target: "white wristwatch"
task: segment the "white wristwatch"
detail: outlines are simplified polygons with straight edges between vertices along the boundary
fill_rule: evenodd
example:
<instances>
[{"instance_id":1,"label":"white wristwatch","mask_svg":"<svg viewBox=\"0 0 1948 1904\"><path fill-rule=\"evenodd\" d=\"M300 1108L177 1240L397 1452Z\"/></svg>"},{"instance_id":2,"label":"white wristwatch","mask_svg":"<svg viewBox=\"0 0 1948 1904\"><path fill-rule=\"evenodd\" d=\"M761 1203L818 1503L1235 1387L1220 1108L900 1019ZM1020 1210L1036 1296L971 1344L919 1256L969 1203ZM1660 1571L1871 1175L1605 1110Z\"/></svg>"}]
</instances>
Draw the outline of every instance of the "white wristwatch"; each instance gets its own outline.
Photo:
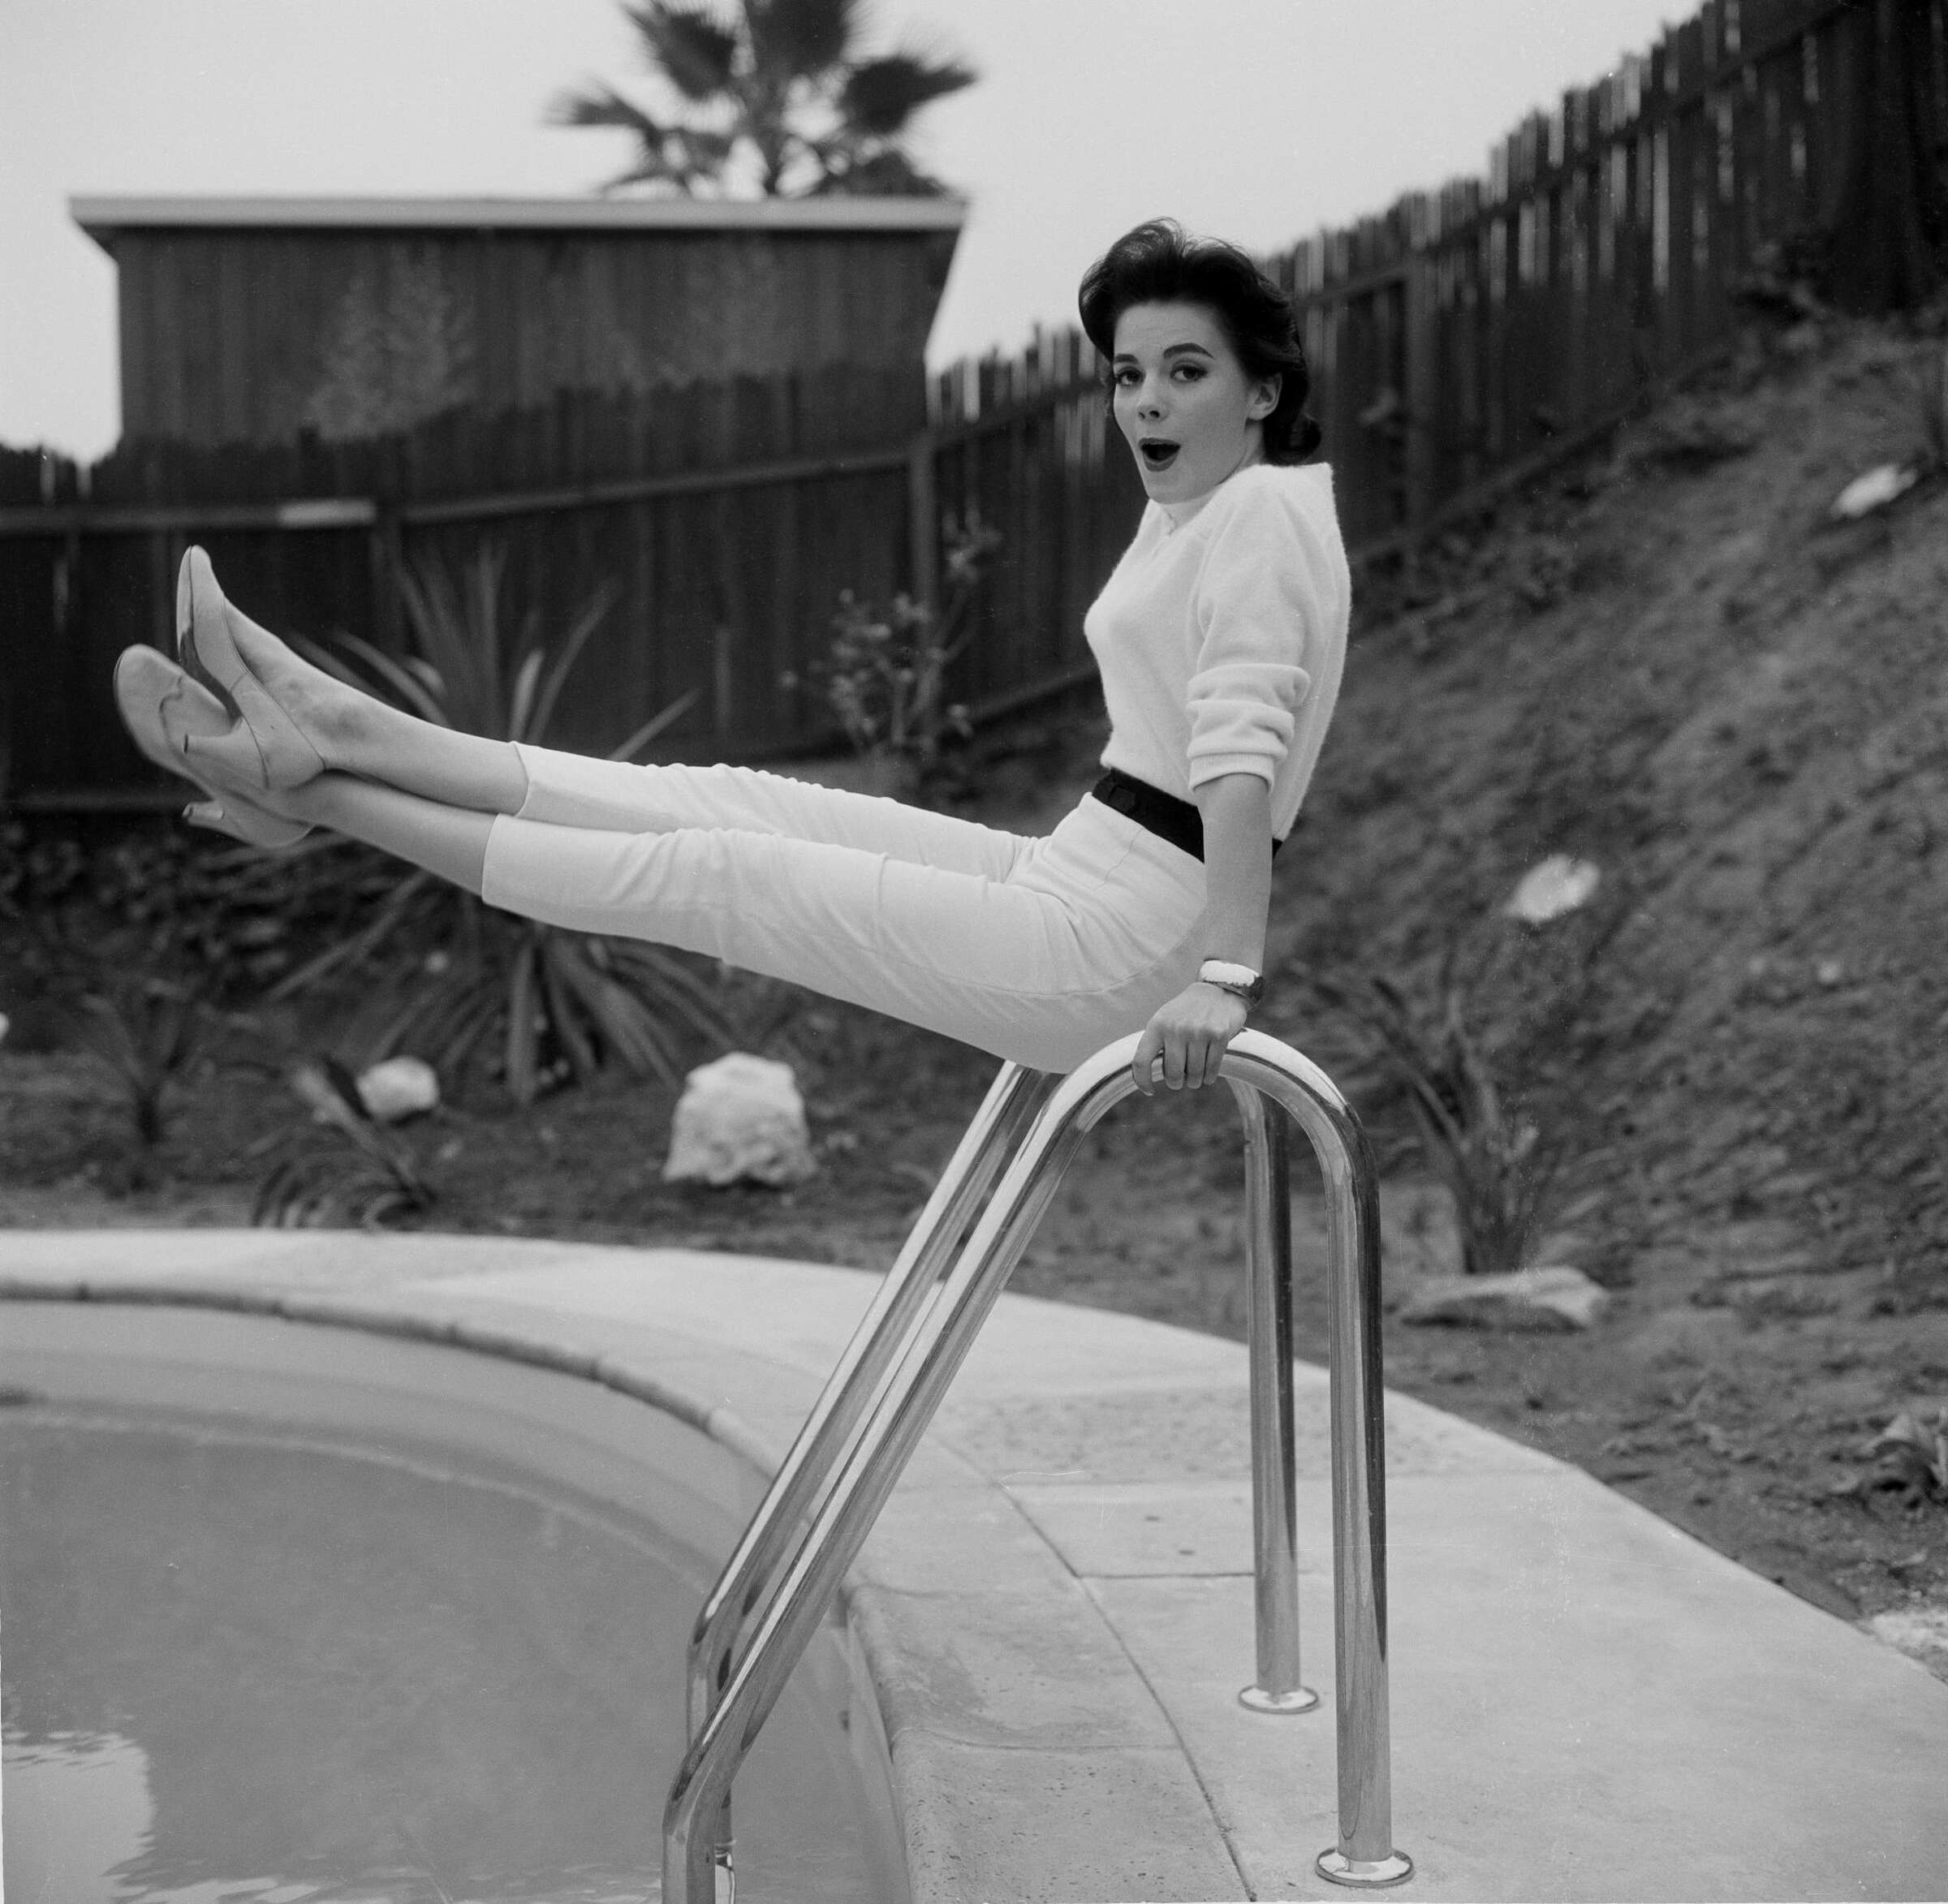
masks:
<instances>
[{"instance_id":1,"label":"white wristwatch","mask_svg":"<svg viewBox=\"0 0 1948 1904\"><path fill-rule=\"evenodd\" d=\"M1198 973L1198 980L1232 993L1250 1005L1256 1005L1263 995L1262 974L1241 963L1212 958L1203 961Z\"/></svg>"}]
</instances>

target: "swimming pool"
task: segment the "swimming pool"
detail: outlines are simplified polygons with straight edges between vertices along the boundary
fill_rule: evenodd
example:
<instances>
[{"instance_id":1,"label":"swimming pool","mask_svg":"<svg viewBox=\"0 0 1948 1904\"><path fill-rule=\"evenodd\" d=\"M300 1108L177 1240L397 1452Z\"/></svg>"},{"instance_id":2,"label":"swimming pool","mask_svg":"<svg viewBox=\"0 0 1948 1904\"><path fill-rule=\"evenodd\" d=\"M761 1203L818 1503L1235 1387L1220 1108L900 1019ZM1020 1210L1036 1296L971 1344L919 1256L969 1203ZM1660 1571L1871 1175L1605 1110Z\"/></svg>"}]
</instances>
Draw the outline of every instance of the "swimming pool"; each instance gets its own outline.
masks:
<instances>
[{"instance_id":1,"label":"swimming pool","mask_svg":"<svg viewBox=\"0 0 1948 1904\"><path fill-rule=\"evenodd\" d=\"M697 1603L756 1496L758 1476L739 1456L673 1416L593 1385L456 1350L312 1325L149 1307L7 1303L0 1351L0 1680L4 1682L6 1884L11 1894L66 1904L324 1904L331 1900L585 1903L656 1895L662 1799L683 1747L683 1648ZM739 1892L747 1898L900 1902L907 1894L877 1708L843 1625L828 1622L738 1781Z\"/></svg>"}]
</instances>

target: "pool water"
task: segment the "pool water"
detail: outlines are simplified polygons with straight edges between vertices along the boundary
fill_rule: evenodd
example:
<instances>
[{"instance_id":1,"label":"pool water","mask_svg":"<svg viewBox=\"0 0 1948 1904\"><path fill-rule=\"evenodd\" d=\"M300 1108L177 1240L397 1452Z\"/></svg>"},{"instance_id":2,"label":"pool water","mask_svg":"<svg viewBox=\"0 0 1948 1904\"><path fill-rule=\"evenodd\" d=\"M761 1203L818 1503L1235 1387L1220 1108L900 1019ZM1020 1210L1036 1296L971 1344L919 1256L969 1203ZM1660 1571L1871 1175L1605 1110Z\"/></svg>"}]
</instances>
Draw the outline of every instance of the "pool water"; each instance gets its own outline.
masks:
<instances>
[{"instance_id":1,"label":"pool water","mask_svg":"<svg viewBox=\"0 0 1948 1904\"><path fill-rule=\"evenodd\" d=\"M0 1409L0 1717L4 1734L6 1893L44 1904L325 1904L328 1900L578 1904L657 1896L662 1802L683 1747L683 1645L713 1568L703 1555L656 1526L492 1462L172 1412L45 1402ZM737 1782L739 1891L746 1900L894 1900L903 1894L851 1731L859 1716L843 1684L809 1689L800 1669Z\"/></svg>"}]
</instances>

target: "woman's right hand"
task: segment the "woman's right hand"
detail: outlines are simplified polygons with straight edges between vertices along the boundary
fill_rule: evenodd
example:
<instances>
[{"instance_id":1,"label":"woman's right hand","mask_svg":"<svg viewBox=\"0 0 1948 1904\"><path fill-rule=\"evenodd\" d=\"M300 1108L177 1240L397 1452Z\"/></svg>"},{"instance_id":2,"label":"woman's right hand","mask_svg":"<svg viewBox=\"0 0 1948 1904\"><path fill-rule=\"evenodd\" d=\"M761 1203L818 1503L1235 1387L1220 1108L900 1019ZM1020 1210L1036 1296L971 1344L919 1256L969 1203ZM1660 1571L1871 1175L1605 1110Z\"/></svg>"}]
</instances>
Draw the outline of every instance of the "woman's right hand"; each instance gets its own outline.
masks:
<instances>
[{"instance_id":1,"label":"woman's right hand","mask_svg":"<svg viewBox=\"0 0 1948 1904\"><path fill-rule=\"evenodd\" d=\"M1148 1096L1157 1088L1153 1074L1159 1058L1162 1066L1161 1082L1170 1090L1196 1089L1217 1080L1225 1050L1246 1023L1248 1010L1243 998L1219 987L1197 980L1157 1011L1141 1036L1131 1065L1136 1088Z\"/></svg>"}]
</instances>

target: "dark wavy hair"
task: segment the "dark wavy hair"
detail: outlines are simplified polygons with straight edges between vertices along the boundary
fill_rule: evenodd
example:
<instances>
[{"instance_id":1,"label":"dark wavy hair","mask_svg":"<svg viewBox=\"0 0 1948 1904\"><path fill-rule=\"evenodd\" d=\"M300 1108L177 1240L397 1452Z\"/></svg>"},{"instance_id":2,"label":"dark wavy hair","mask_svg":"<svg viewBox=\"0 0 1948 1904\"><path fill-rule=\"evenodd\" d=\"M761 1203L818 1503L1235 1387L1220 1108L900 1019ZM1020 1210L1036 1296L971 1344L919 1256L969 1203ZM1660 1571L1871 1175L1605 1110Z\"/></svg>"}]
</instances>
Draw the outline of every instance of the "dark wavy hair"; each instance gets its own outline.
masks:
<instances>
[{"instance_id":1,"label":"dark wavy hair","mask_svg":"<svg viewBox=\"0 0 1948 1904\"><path fill-rule=\"evenodd\" d=\"M1306 409L1311 375L1290 298L1238 247L1220 240L1190 236L1172 219L1147 221L1123 235L1084 273L1077 303L1083 330L1106 364L1113 358L1115 328L1122 314L1135 304L1179 301L1205 307L1215 315L1248 377L1255 380L1277 377L1281 380L1278 401L1263 422L1265 453L1269 463L1300 463L1317 450L1322 433Z\"/></svg>"}]
</instances>

